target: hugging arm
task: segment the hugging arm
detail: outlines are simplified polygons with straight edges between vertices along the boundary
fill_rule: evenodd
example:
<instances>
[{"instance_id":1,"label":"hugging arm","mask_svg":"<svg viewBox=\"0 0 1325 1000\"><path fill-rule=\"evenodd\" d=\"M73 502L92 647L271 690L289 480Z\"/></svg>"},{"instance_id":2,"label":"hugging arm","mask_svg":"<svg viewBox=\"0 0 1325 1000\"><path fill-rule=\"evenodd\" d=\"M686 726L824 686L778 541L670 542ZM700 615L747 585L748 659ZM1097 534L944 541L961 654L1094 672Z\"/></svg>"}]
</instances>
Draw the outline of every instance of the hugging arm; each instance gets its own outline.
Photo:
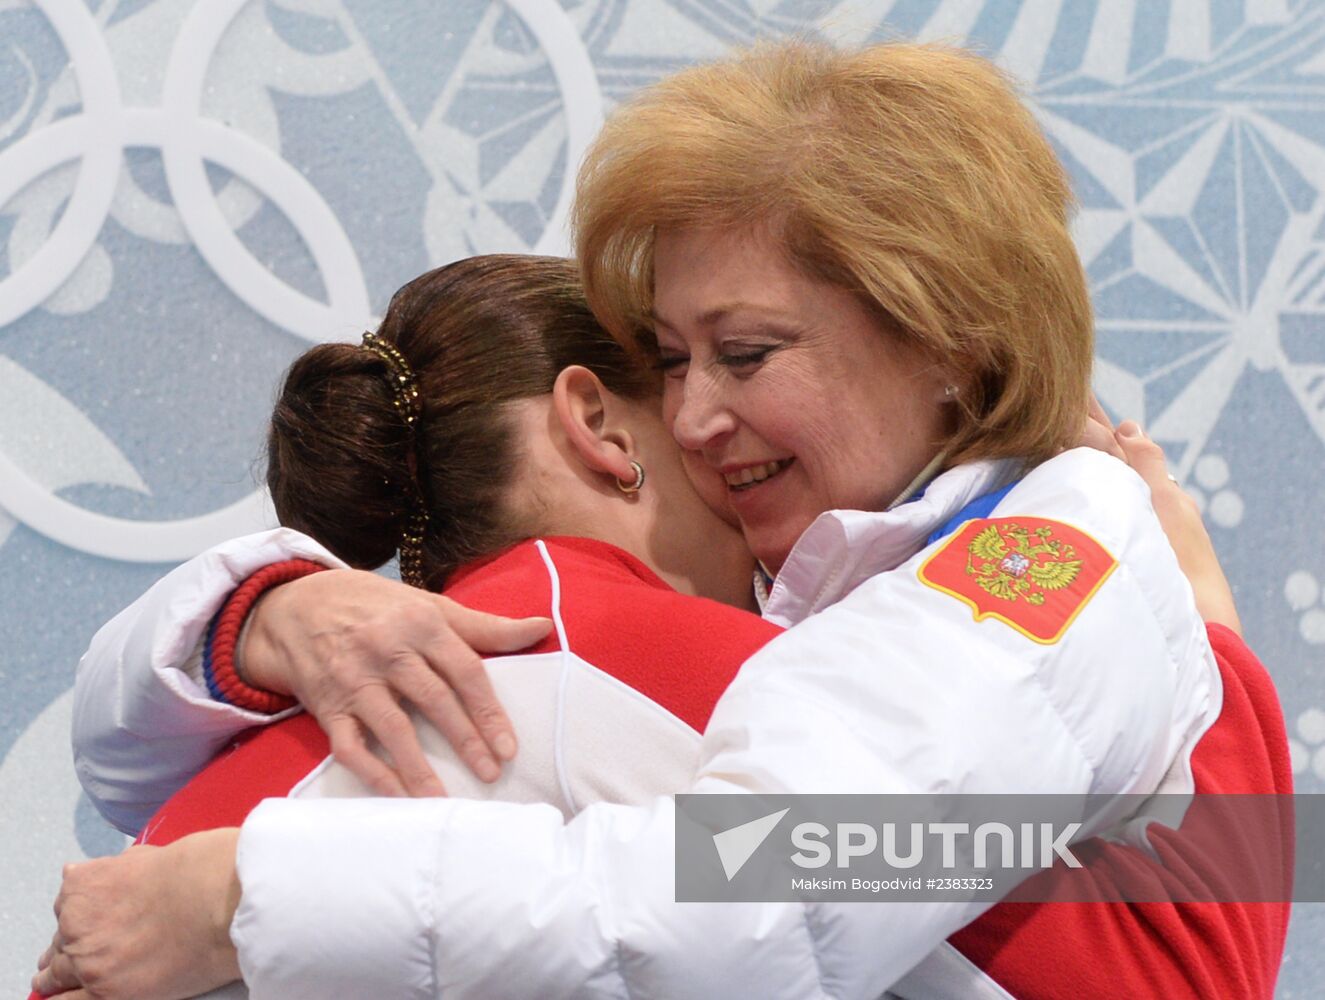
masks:
<instances>
[{"instance_id":1,"label":"hugging arm","mask_svg":"<svg viewBox=\"0 0 1325 1000\"><path fill-rule=\"evenodd\" d=\"M343 565L329 551L298 531L278 530L223 544L179 566L98 631L78 666L72 727L75 767L84 789L106 819L124 832L137 833L166 799L197 773L226 742L245 729L284 717L239 709L212 699L202 677L200 659L206 627L231 591L254 572L278 560L301 557L330 566Z\"/></svg>"},{"instance_id":2,"label":"hugging arm","mask_svg":"<svg viewBox=\"0 0 1325 1000\"><path fill-rule=\"evenodd\" d=\"M469 996L683 994L697 990L778 996L875 996L957 928L977 916L980 906L679 905L672 902L672 811L668 799L643 808L593 806L568 824L547 807L444 801L272 801L262 805L245 826L237 858L243 893L231 933L254 997L401 995ZM967 606L916 581L916 560L868 582L841 602L776 640L749 662L716 706L695 791L836 792L1147 792L1182 761L1220 703L1202 623L1139 482L1079 454L1067 459L1085 490L1062 489L1044 477L1063 473L1060 460L1035 473L1003 502L1007 513L1064 517L1092 532L1121 562L1058 644L1043 647L995 621L974 628ZM1110 817L1088 816L1087 834ZM1133 623L1120 637L1116 621Z\"/></svg>"},{"instance_id":3,"label":"hugging arm","mask_svg":"<svg viewBox=\"0 0 1325 1000\"><path fill-rule=\"evenodd\" d=\"M540 639L551 625L544 619L507 620L471 611L444 598L365 572L352 570L307 535L283 528L226 542L179 566L97 632L80 663L76 682L73 736L76 770L87 794L109 821L125 832L137 832L165 800L193 776L238 732L285 717L246 710L211 697L201 671L202 646L210 623L235 589L259 570L284 559L307 559L337 571L315 574L270 590L254 613L239 653L254 682L280 692L293 692L327 730L337 756L381 794L438 794L441 785L426 763L397 699L411 696L475 770L514 751L500 742L513 737L475 648L496 653L522 648ZM394 754L401 778L366 749L364 732L370 732ZM428 651L447 658L447 685L437 678ZM263 625L275 618L285 627L272 634ZM360 674L361 664L374 664L378 669Z\"/></svg>"},{"instance_id":4,"label":"hugging arm","mask_svg":"<svg viewBox=\"0 0 1325 1000\"><path fill-rule=\"evenodd\" d=\"M592 806L568 823L549 807L455 801L268 801L247 821L239 843L240 905L231 931L253 996L328 997L394 993L453 997L559 995L731 995L876 997L986 904L678 904L672 901L673 808L665 798L646 807ZM705 738L704 757L693 792L896 792L1148 793L1184 761L1219 709L1220 687L1205 631L1139 482L1131 477L1068 498L1030 479L1004 501L1010 513L1068 517L1101 541L1120 563L1056 645L1039 645L998 622L974 623L966 605L918 582L914 560L857 588L849 597L776 639L747 663L718 704ZM1120 818L1086 814L1085 836ZM1082 507L1110 512L1097 524ZM362 878L338 878L352 866Z\"/></svg>"},{"instance_id":5,"label":"hugging arm","mask_svg":"<svg viewBox=\"0 0 1325 1000\"><path fill-rule=\"evenodd\" d=\"M468 644L492 653L518 649L542 637L549 625L543 618L512 622L474 613L372 574L348 572L309 577L274 589L257 608L241 655L255 683L285 690L297 687L311 712L334 738L337 758L382 794L436 794L438 783L392 703L405 695L415 699L477 774L510 755L500 738L515 736ZM234 734L274 718L216 702L207 695L195 665L208 621L245 577L275 561L303 557L331 567L343 565L313 540L287 528L222 544L179 567L97 633L79 667L73 739L79 776L90 797L113 824L133 833ZM1152 503L1205 620L1241 631L1231 593L1195 505L1168 475L1162 452L1134 423L1124 423L1116 434L1099 409L1086 440L1128 462L1148 486ZM399 773L390 771L364 744L363 731L371 730L400 763Z\"/></svg>"}]
</instances>

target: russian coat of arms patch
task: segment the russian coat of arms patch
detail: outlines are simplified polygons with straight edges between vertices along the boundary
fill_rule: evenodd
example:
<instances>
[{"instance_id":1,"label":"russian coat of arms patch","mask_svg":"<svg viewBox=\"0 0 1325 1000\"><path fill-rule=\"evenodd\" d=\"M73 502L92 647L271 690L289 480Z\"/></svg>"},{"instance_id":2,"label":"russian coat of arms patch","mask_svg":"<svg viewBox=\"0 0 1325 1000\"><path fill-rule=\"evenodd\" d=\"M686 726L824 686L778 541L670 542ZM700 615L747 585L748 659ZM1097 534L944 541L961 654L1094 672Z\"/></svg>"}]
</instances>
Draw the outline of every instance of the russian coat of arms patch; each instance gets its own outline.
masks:
<instances>
[{"instance_id":1,"label":"russian coat of arms patch","mask_svg":"<svg viewBox=\"0 0 1325 1000\"><path fill-rule=\"evenodd\" d=\"M922 582L971 606L976 620L994 617L1039 643L1055 644L1118 564L1103 546L1079 529L1055 520L1017 517L969 520L922 564L917 574Z\"/></svg>"}]
</instances>

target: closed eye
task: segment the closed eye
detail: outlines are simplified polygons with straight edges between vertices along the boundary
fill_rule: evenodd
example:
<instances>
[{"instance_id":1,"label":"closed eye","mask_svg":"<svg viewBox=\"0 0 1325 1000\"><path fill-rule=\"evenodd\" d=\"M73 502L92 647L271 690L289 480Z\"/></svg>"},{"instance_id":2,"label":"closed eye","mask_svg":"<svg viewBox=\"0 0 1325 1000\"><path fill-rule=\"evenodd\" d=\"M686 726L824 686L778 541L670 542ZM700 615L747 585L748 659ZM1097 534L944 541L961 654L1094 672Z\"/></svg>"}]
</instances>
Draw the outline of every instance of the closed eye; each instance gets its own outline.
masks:
<instances>
[{"instance_id":1,"label":"closed eye","mask_svg":"<svg viewBox=\"0 0 1325 1000\"><path fill-rule=\"evenodd\" d=\"M684 373L684 369L689 361L689 356L682 354L662 353L653 363L652 367L657 371L669 376L676 376Z\"/></svg>"},{"instance_id":2,"label":"closed eye","mask_svg":"<svg viewBox=\"0 0 1325 1000\"><path fill-rule=\"evenodd\" d=\"M772 345L764 347L723 354L718 359L720 364L732 369L747 369L756 367L761 364L774 349Z\"/></svg>"}]
</instances>

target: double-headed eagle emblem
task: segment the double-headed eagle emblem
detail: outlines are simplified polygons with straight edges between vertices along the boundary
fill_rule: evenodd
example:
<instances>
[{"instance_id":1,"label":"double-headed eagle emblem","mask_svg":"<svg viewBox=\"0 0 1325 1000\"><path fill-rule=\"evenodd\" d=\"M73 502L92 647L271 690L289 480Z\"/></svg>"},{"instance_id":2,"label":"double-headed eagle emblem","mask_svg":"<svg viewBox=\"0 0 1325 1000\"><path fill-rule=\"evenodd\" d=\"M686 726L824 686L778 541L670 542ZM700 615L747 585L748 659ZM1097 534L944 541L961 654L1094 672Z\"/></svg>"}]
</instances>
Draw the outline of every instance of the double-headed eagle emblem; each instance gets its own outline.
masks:
<instances>
[{"instance_id":1,"label":"double-headed eagle emblem","mask_svg":"<svg viewBox=\"0 0 1325 1000\"><path fill-rule=\"evenodd\" d=\"M966 573L973 577L978 586L993 597L1012 602L1024 598L1029 605L1038 606L1044 604L1046 591L1057 591L1069 587L1081 572L1082 562L1073 546L1054 537L1053 529L1048 524L1030 530L1014 522L990 523L972 539L967 547Z\"/></svg>"},{"instance_id":2,"label":"double-headed eagle emblem","mask_svg":"<svg viewBox=\"0 0 1325 1000\"><path fill-rule=\"evenodd\" d=\"M1117 566L1116 560L1097 540L1073 525L1055 520L1019 516L1010 518L968 520L921 564L917 575L923 584L957 599L970 607L977 622L993 617L1040 644L1056 643Z\"/></svg>"}]
</instances>

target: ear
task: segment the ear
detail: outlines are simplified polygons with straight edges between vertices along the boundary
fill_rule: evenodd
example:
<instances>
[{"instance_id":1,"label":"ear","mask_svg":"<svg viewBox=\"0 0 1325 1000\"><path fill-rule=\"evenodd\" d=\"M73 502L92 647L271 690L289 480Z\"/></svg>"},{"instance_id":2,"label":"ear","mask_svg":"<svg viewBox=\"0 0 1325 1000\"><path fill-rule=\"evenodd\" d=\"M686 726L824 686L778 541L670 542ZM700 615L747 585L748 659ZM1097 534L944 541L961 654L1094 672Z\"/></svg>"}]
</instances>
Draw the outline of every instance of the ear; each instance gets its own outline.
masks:
<instances>
[{"instance_id":1,"label":"ear","mask_svg":"<svg viewBox=\"0 0 1325 1000\"><path fill-rule=\"evenodd\" d=\"M621 481L629 482L635 478L635 472L630 463L635 451L635 443L629 431L622 422L621 401L605 387L597 375L585 367L576 365L565 368L558 375L553 387L553 406L557 419L573 450L583 464L593 472L612 476Z\"/></svg>"}]
</instances>

